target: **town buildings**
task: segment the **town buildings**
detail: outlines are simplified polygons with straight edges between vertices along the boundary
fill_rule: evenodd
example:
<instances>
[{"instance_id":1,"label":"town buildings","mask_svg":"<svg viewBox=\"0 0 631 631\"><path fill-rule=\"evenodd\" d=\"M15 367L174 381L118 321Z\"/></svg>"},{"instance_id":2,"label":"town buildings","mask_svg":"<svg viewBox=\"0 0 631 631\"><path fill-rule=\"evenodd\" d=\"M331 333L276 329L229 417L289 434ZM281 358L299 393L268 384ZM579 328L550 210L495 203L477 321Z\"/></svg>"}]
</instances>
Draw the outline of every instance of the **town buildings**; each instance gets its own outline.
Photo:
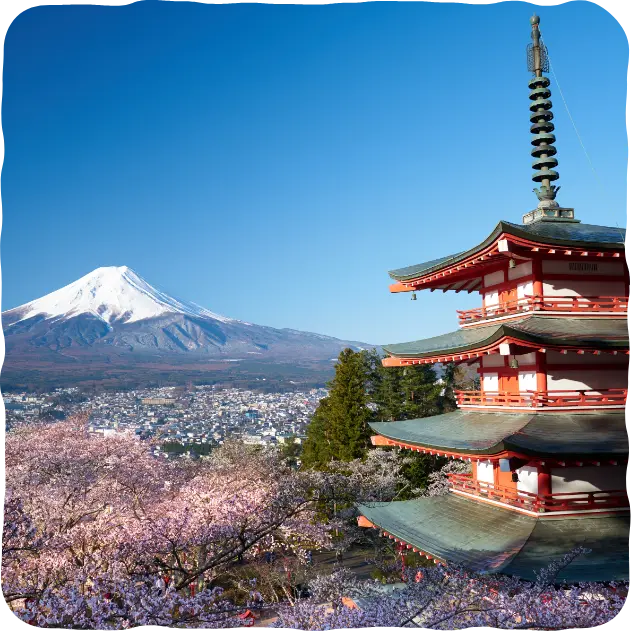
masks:
<instances>
[{"instance_id":1,"label":"town buildings","mask_svg":"<svg viewBox=\"0 0 631 631\"><path fill-rule=\"evenodd\" d=\"M88 414L88 431L107 436L117 432L132 432L143 438L155 438L163 444L159 454L169 456L185 453L202 454L229 439L239 439L249 444L262 445L279 445L292 438L300 442L306 432L306 428L321 398L327 395L325 389L271 393L259 393L249 390L208 386L192 386L188 388L168 387L120 391L105 391L87 395L74 388L63 388L47 394L31 396L26 393L4 394L8 428L18 425L54 420L79 414Z\"/></svg>"},{"instance_id":2,"label":"town buildings","mask_svg":"<svg viewBox=\"0 0 631 631\"><path fill-rule=\"evenodd\" d=\"M502 572L530 580L554 559L580 546L591 550L561 571L559 581L599 581L628 579L629 503L625 487L628 444L624 418L629 352L627 321L629 275L624 256L624 230L579 222L572 208L562 208L556 200L556 150L545 46L540 42L539 17L531 18L533 44L529 47L531 144L538 207L524 215L522 225L502 220L484 241L463 252L391 272L393 292L412 292L423 289L481 293L482 307L459 312L460 330L433 338L386 346L386 367L450 361L477 366L482 389L457 393L459 410L440 416L406 421L373 423L373 443L465 460L473 466L470 474L452 474L448 495L361 506L360 525L376 528L403 546L443 564L458 563L482 572Z\"/></svg>"}]
</instances>

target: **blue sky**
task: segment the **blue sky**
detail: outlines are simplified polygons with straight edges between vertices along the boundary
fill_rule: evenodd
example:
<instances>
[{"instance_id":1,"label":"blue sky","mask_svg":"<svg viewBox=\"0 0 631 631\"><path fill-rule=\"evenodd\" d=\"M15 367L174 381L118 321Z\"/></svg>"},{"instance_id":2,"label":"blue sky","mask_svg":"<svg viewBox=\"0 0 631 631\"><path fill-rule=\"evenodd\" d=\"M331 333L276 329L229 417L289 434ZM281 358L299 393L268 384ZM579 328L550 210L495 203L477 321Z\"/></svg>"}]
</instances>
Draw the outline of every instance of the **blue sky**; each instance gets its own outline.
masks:
<instances>
[{"instance_id":1,"label":"blue sky","mask_svg":"<svg viewBox=\"0 0 631 631\"><path fill-rule=\"evenodd\" d=\"M3 229L2 235L3 309L11 308L63 286L101 265L127 265L162 289L226 315L266 325L295 328L374 343L399 342L456 329L456 309L477 306L479 296L421 292L416 302L388 292L388 270L466 249L486 237L500 219L519 222L522 214L536 206L530 167L526 55L533 5L518 2L478 5L385 2L331 6L211 5L149 1L121 7L75 6L36 7L18 16L6 37L2 121L6 152L2 175ZM627 149L625 111L628 46L624 31L605 10L585 1L538 9L542 31L562 90L601 181L593 175L552 80L562 205L573 206L582 222L625 226Z\"/></svg>"}]
</instances>

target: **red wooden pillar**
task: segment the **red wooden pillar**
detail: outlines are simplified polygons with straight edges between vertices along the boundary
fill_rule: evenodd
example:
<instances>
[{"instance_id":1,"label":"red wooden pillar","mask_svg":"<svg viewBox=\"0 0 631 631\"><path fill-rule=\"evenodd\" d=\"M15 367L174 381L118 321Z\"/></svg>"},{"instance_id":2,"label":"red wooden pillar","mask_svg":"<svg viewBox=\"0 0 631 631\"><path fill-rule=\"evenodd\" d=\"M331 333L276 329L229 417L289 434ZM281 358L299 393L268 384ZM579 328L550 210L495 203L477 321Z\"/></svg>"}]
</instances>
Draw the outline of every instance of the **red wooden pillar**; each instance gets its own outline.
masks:
<instances>
[{"instance_id":1,"label":"red wooden pillar","mask_svg":"<svg viewBox=\"0 0 631 631\"><path fill-rule=\"evenodd\" d=\"M548 499L544 496L549 496L552 494L551 483L551 477L549 469L546 464L538 464L538 496L543 498L545 508L545 499Z\"/></svg>"},{"instance_id":2,"label":"red wooden pillar","mask_svg":"<svg viewBox=\"0 0 631 631\"><path fill-rule=\"evenodd\" d=\"M542 262L540 258L534 258L532 262L533 280L533 293L535 297L535 305L541 302L537 300L543 298L542 266Z\"/></svg>"},{"instance_id":3,"label":"red wooden pillar","mask_svg":"<svg viewBox=\"0 0 631 631\"><path fill-rule=\"evenodd\" d=\"M538 351L536 353L536 388L537 392L548 392L547 382L546 354Z\"/></svg>"}]
</instances>

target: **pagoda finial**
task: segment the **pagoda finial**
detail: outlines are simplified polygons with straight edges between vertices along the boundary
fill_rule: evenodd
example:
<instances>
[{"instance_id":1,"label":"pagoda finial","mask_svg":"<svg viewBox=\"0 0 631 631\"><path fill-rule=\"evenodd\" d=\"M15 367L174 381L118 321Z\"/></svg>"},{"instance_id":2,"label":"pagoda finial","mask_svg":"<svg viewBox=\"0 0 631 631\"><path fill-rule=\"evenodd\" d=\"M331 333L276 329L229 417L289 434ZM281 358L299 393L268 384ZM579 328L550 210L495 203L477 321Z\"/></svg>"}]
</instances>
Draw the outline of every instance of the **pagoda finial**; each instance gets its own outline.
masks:
<instances>
[{"instance_id":1,"label":"pagoda finial","mask_svg":"<svg viewBox=\"0 0 631 631\"><path fill-rule=\"evenodd\" d=\"M530 96L531 143L533 147L531 154L534 159L532 166L535 171L531 178L541 186L533 189L539 200L538 208L524 216L524 224L541 218L573 220L573 210L560 208L555 198L560 188L551 183L559 178L559 173L553 169L559 164L555 156L557 151L554 145L556 138L552 132L554 129L552 107L549 78L542 74L549 71L549 64L547 48L542 42L539 28L540 18L534 13L530 19L532 43L527 46L527 59L528 69L534 76L529 80Z\"/></svg>"}]
</instances>

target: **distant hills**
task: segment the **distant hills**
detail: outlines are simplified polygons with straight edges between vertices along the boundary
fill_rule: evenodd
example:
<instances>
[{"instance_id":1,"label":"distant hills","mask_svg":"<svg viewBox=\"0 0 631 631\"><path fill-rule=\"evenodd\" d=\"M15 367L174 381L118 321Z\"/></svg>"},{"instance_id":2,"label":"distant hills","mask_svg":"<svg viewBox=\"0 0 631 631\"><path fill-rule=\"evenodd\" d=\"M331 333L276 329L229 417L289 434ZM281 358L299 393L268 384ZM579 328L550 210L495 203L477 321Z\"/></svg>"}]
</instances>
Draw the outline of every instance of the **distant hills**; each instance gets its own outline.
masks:
<instances>
[{"instance_id":1,"label":"distant hills","mask_svg":"<svg viewBox=\"0 0 631 631\"><path fill-rule=\"evenodd\" d=\"M131 386L155 383L178 383L189 380L209 382L224 381L298 381L316 386L331 376L333 361L343 348L364 349L372 345L306 332L262 326L219 315L195 304L177 299L157 289L129 268L123 267L101 267L53 293L1 314L6 346L6 356L0 379L3 387L35 387L92 384L127 385Z\"/></svg>"}]
</instances>

